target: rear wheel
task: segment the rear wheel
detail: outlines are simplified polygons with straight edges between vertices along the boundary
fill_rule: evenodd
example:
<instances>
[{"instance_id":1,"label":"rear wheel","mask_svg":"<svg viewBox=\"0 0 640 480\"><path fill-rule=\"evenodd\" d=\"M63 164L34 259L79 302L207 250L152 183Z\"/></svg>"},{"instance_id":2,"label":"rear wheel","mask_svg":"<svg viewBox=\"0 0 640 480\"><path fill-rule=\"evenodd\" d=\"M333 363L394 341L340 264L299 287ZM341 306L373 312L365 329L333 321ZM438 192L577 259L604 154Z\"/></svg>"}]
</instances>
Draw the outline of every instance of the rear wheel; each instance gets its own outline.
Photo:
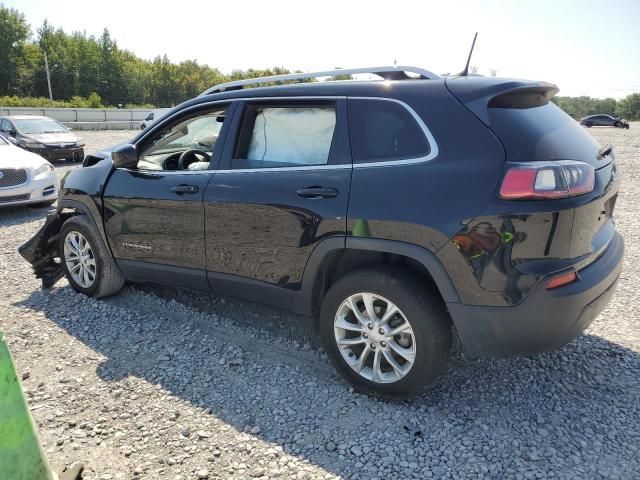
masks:
<instances>
[{"instance_id":1,"label":"rear wheel","mask_svg":"<svg viewBox=\"0 0 640 480\"><path fill-rule=\"evenodd\" d=\"M402 270L381 267L376 269L364 270L342 277L328 291L323 302L320 317L320 333L327 353L342 375L358 388L374 393L393 394L413 393L432 383L445 368L451 347L451 328L449 318L440 299L421 279Z\"/></svg>"},{"instance_id":2,"label":"rear wheel","mask_svg":"<svg viewBox=\"0 0 640 480\"><path fill-rule=\"evenodd\" d=\"M591 123L593 122L586 122L585 125L587 128L591 128L593 124Z\"/></svg>"},{"instance_id":3,"label":"rear wheel","mask_svg":"<svg viewBox=\"0 0 640 480\"><path fill-rule=\"evenodd\" d=\"M95 298L99 298L115 294L123 287L125 280L114 261L94 225L84 215L77 215L66 220L61 229L59 236L59 250L62 264L65 275L70 284L76 291Z\"/></svg>"}]
</instances>

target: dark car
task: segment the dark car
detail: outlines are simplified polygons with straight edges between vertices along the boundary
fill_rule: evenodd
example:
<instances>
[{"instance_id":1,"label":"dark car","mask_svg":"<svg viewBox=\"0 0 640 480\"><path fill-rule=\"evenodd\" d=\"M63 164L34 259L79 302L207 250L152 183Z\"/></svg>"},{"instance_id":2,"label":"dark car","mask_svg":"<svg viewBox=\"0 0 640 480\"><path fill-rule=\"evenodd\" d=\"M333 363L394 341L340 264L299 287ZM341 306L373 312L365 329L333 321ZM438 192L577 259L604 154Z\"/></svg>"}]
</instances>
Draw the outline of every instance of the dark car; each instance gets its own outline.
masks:
<instances>
[{"instance_id":1,"label":"dark car","mask_svg":"<svg viewBox=\"0 0 640 480\"><path fill-rule=\"evenodd\" d=\"M606 126L629 129L629 123L625 120L620 117L614 117L610 115L602 114L598 114L596 115L592 115L585 117L580 120L580 124L589 128L593 126Z\"/></svg>"},{"instance_id":2,"label":"dark car","mask_svg":"<svg viewBox=\"0 0 640 480\"><path fill-rule=\"evenodd\" d=\"M48 117L31 115L0 116L0 133L18 146L39 155L48 160L56 160L67 159L77 161L84 159L84 144L63 125L57 121Z\"/></svg>"},{"instance_id":3,"label":"dark car","mask_svg":"<svg viewBox=\"0 0 640 480\"><path fill-rule=\"evenodd\" d=\"M558 91L552 83L462 76L445 78L411 67L388 67L251 79L220 85L177 107L126 145L87 156L82 168L69 171L62 181L57 212L51 213L40 231L19 250L48 288L64 274L75 291L97 298L117 293L126 282L155 282L261 302L313 317L329 357L349 380L364 390L387 393L410 392L432 383L445 367L451 349L453 325L469 355L495 357L533 354L560 348L586 328L611 299L622 267L623 241L614 224L613 213L620 183L611 146L602 147L569 116L548 100ZM384 80L316 82L254 88L266 82L305 80L313 76L374 72Z\"/></svg>"}]
</instances>

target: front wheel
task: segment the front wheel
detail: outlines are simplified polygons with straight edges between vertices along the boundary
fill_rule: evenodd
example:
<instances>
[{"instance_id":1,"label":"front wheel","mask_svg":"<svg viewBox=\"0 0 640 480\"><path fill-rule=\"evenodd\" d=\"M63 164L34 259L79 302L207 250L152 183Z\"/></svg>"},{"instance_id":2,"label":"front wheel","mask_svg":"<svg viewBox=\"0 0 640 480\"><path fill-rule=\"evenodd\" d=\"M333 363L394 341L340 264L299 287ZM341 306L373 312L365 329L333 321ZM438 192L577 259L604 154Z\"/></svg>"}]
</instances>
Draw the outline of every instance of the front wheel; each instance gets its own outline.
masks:
<instances>
[{"instance_id":1,"label":"front wheel","mask_svg":"<svg viewBox=\"0 0 640 480\"><path fill-rule=\"evenodd\" d=\"M116 293L123 288L125 280L93 223L85 215L78 215L70 218L64 222L59 235L59 251L64 272L67 279L74 290L94 298L105 297Z\"/></svg>"},{"instance_id":2,"label":"front wheel","mask_svg":"<svg viewBox=\"0 0 640 480\"><path fill-rule=\"evenodd\" d=\"M365 391L384 394L404 394L413 393L434 382L445 367L451 347L451 323L440 298L435 294L430 286L417 277L403 270L382 266L375 269L362 270L342 277L328 290L322 305L320 317L320 334L327 353L341 374L357 387Z\"/></svg>"}]
</instances>

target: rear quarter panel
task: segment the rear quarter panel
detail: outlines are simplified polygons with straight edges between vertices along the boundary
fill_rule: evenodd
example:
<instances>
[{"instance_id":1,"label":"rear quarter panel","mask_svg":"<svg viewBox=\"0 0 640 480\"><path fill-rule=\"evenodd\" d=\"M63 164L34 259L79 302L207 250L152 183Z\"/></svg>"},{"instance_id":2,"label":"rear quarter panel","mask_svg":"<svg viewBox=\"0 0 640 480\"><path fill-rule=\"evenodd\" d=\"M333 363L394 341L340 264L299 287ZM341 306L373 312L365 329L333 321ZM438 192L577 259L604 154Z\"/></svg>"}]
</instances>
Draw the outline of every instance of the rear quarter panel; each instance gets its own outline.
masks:
<instances>
[{"instance_id":1,"label":"rear quarter panel","mask_svg":"<svg viewBox=\"0 0 640 480\"><path fill-rule=\"evenodd\" d=\"M422 119L437 143L438 155L432 160L419 164L354 168L348 214L348 235L394 240L418 245L433 253L437 252L468 222L485 209L495 198L495 193L505 161L504 149L493 133L450 94L442 82L426 83L422 88L409 90L403 95L402 85L394 84L389 96L409 104ZM445 266L451 276L470 277L470 269L460 254Z\"/></svg>"}]
</instances>

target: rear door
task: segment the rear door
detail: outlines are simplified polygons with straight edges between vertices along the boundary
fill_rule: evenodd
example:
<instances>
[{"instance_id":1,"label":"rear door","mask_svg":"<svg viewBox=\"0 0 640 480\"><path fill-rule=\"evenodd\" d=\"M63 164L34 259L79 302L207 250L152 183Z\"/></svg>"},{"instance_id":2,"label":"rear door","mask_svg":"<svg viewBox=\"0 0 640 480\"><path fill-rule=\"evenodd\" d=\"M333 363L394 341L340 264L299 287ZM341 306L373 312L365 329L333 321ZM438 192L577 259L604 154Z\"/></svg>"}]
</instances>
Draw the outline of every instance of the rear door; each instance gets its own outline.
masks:
<instances>
[{"instance_id":1,"label":"rear door","mask_svg":"<svg viewBox=\"0 0 640 480\"><path fill-rule=\"evenodd\" d=\"M346 104L344 98L324 98L286 101L262 99L239 102L224 150L221 168L207 188L204 197L206 242L206 262L209 280L214 291L231 294L227 289L230 284L242 279L252 285L279 286L294 290L299 287L306 261L318 242L327 237L344 237L351 176L351 160L346 119ZM271 304L269 299L236 293L242 296Z\"/></svg>"},{"instance_id":2,"label":"rear door","mask_svg":"<svg viewBox=\"0 0 640 480\"><path fill-rule=\"evenodd\" d=\"M105 229L111 249L120 267L130 279L151 280L192 288L208 290L205 271L204 210L202 201L206 187L215 173L218 140L222 142L225 130L223 126L228 109L225 104L194 113L186 113L161 128L152 130L136 144L140 157L136 168L117 168L109 179L103 195ZM180 163L180 156L189 150L193 150ZM213 160L206 159L213 154Z\"/></svg>"}]
</instances>

